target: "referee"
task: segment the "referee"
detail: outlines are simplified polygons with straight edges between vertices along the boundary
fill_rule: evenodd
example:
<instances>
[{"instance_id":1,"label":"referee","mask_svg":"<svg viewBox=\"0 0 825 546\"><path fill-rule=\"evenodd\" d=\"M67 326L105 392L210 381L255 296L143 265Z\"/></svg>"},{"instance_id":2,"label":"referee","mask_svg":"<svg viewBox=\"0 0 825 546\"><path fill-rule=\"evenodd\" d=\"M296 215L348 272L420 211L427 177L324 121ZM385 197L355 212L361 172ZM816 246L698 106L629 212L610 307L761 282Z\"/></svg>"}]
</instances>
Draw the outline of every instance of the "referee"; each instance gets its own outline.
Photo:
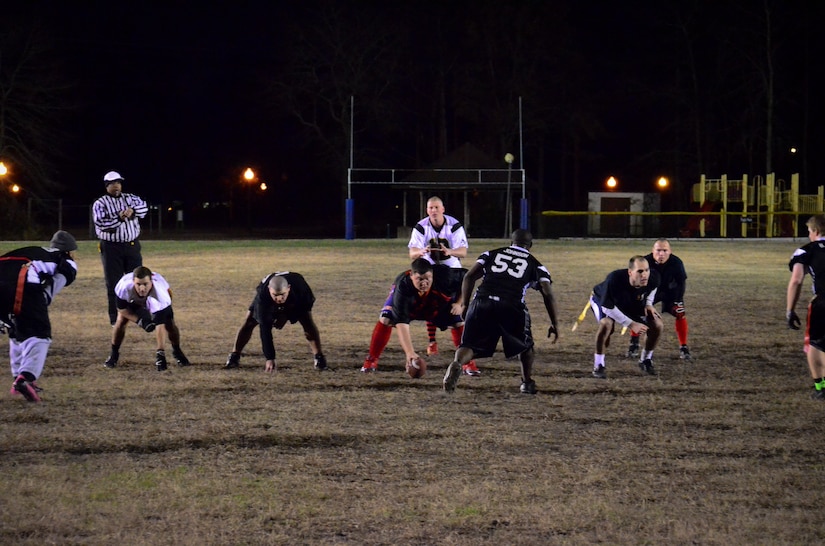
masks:
<instances>
[{"instance_id":1,"label":"referee","mask_svg":"<svg viewBox=\"0 0 825 546\"><path fill-rule=\"evenodd\" d=\"M118 172L110 171L103 176L107 193L93 203L93 219L97 236L100 240L99 247L103 268L108 300L108 313L110 322L113 326L117 318L116 298L114 288L123 275L142 265L141 249L139 240L140 230L139 220L147 215L148 207L145 201L136 195L122 192L123 179Z\"/></svg>"}]
</instances>

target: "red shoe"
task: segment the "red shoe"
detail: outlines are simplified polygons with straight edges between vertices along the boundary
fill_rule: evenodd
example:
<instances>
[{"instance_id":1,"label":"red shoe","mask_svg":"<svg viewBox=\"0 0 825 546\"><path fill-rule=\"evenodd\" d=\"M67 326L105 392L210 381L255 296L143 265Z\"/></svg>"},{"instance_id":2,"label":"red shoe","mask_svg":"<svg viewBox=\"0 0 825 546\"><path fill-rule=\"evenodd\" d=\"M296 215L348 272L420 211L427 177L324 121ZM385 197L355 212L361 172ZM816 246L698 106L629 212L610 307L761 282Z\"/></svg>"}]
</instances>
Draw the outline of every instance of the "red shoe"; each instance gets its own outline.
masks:
<instances>
[{"instance_id":1,"label":"red shoe","mask_svg":"<svg viewBox=\"0 0 825 546\"><path fill-rule=\"evenodd\" d=\"M378 359L373 358L371 357L367 357L364 362L364 364L360 370L363 373L370 373L377 372L378 364Z\"/></svg>"},{"instance_id":2,"label":"red shoe","mask_svg":"<svg viewBox=\"0 0 825 546\"><path fill-rule=\"evenodd\" d=\"M41 400L38 394L38 389L34 382L27 381L23 375L19 375L15 380L12 388L18 393L25 397L30 402L40 402Z\"/></svg>"},{"instance_id":3,"label":"red shoe","mask_svg":"<svg viewBox=\"0 0 825 546\"><path fill-rule=\"evenodd\" d=\"M430 356L437 355L438 353L438 345L436 341L435 341L428 343L427 350L427 355Z\"/></svg>"},{"instance_id":4,"label":"red shoe","mask_svg":"<svg viewBox=\"0 0 825 546\"><path fill-rule=\"evenodd\" d=\"M481 374L481 372L476 365L475 361L471 360L470 362L462 366L462 370L463 374L468 375L474 377L479 377Z\"/></svg>"}]
</instances>

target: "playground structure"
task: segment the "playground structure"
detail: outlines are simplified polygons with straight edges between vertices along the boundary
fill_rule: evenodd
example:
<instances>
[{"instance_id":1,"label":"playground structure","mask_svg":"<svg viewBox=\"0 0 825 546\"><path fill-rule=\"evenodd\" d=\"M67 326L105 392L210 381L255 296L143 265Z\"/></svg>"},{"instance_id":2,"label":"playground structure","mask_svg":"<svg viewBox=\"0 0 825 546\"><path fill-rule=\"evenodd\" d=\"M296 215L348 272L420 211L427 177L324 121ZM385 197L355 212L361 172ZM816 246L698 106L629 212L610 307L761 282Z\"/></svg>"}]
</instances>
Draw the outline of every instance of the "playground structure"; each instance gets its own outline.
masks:
<instances>
[{"instance_id":1,"label":"playground structure","mask_svg":"<svg viewBox=\"0 0 825 546\"><path fill-rule=\"evenodd\" d=\"M699 206L700 211L694 214L683 231L683 235L705 237L708 232L718 230L719 237L728 237L729 217L739 218L741 237L763 237L797 236L799 217L823 212L823 186L819 186L815 195L799 195L799 173L792 174L789 185L782 179L777 179L774 172L764 177L756 176L751 183L746 174L740 179L731 179L724 175L717 179L711 179L702 174L699 183L692 185L691 200Z\"/></svg>"}]
</instances>

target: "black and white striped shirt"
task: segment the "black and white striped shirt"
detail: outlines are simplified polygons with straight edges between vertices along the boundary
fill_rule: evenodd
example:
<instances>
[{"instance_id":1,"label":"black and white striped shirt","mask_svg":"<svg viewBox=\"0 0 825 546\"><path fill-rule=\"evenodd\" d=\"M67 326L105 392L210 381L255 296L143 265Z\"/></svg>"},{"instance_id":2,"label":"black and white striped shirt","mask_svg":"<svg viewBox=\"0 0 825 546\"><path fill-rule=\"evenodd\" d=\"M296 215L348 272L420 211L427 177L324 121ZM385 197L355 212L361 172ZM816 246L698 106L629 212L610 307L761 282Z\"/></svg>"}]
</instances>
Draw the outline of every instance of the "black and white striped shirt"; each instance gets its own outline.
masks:
<instances>
[{"instance_id":1,"label":"black and white striped shirt","mask_svg":"<svg viewBox=\"0 0 825 546\"><path fill-rule=\"evenodd\" d=\"M96 233L99 239L106 241L127 243L138 239L140 232L139 218L144 218L148 212L148 207L145 201L136 195L128 193L123 193L117 197L107 194L96 200L93 205L93 217ZM120 212L126 210L129 206L136 212L132 218L123 220L119 217Z\"/></svg>"}]
</instances>

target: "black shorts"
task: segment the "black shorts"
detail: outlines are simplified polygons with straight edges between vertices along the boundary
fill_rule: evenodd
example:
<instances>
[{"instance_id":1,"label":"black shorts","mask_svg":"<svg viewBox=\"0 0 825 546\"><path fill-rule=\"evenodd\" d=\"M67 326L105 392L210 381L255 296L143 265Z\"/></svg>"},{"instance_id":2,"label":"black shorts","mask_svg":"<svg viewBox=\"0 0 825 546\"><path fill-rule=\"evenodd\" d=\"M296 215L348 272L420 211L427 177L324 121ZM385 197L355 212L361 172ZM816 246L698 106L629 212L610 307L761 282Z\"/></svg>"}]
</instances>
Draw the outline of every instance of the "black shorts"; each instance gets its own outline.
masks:
<instances>
[{"instance_id":1,"label":"black shorts","mask_svg":"<svg viewBox=\"0 0 825 546\"><path fill-rule=\"evenodd\" d=\"M808 306L808 313L805 339L813 347L821 351L825 352L825 298L816 297Z\"/></svg>"},{"instance_id":2,"label":"black shorts","mask_svg":"<svg viewBox=\"0 0 825 546\"><path fill-rule=\"evenodd\" d=\"M530 316L526 308L521 304L515 305L492 298L483 296L474 298L469 306L465 319L464 331L460 346L472 349L475 357L484 358L492 356L501 338L504 353L507 358L516 356L533 347L534 343L532 338Z\"/></svg>"}]
</instances>

